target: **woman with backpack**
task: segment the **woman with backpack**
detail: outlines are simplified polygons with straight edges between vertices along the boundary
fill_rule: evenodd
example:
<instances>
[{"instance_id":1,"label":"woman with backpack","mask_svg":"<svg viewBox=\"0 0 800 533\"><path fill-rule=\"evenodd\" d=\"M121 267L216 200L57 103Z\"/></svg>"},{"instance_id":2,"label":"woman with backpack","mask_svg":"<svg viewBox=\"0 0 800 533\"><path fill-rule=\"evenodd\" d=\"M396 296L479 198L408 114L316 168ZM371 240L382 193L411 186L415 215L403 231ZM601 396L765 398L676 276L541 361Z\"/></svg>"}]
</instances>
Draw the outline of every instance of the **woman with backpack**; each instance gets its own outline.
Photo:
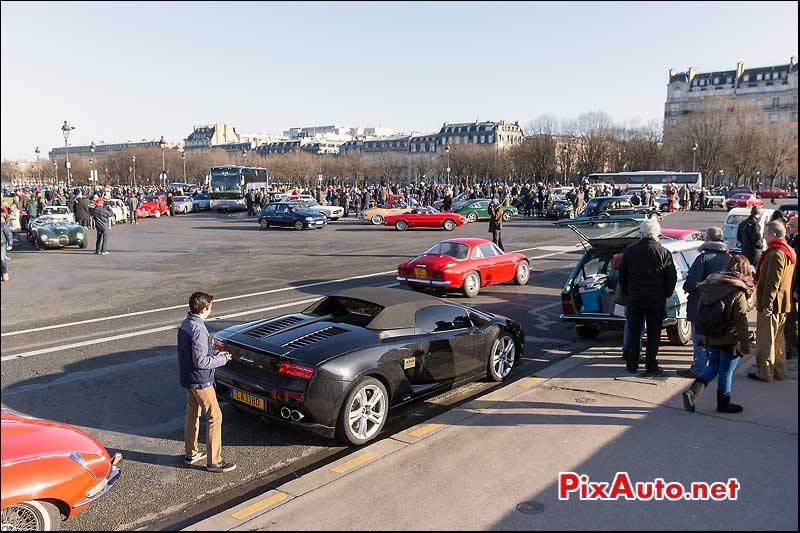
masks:
<instances>
[{"instance_id":1,"label":"woman with backpack","mask_svg":"<svg viewBox=\"0 0 800 533\"><path fill-rule=\"evenodd\" d=\"M734 255L730 261L725 271L709 276L705 282L700 283L697 287L700 292L700 301L698 305L698 320L694 325L701 337L701 342L706 348L709 358L708 366L703 370L687 391L683 393L683 401L685 409L690 412L694 412L697 399L714 378L718 378L717 403L717 412L728 413L738 413L744 410L742 406L730 403L730 394L733 374L741 355L751 354L751 345L748 326L748 299L755 289L750 277L751 267L749 260L742 255Z\"/></svg>"}]
</instances>

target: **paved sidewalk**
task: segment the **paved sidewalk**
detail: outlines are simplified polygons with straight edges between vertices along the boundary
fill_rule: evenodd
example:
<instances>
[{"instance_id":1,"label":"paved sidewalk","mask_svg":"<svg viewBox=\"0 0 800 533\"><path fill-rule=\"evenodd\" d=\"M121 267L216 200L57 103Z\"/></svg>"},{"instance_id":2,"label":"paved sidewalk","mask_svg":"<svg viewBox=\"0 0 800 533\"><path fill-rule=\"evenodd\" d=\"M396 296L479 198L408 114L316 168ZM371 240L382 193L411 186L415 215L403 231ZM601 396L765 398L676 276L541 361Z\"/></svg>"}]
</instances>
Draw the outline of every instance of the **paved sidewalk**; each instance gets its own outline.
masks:
<instances>
[{"instance_id":1,"label":"paved sidewalk","mask_svg":"<svg viewBox=\"0 0 800 533\"><path fill-rule=\"evenodd\" d=\"M290 530L581 529L798 530L797 364L790 361L790 380L765 384L745 378L748 362L741 364L734 379L733 400L746 408L741 415L716 414L714 388L703 394L694 415L683 410L680 394L691 382L675 376L674 370L687 367L692 357L690 348L665 346L658 359L669 372L666 379L646 379L626 374L618 349L596 348L568 359L416 427L360 449L343 460L310 473L218 515L191 526L189 530ZM723 481L736 477L741 485L738 501L620 501L611 502L559 501L556 484L559 471L589 475L592 481L610 482L618 471L628 471L633 482L663 478L666 482ZM534 501L525 509L536 514L521 513L517 504Z\"/></svg>"}]
</instances>

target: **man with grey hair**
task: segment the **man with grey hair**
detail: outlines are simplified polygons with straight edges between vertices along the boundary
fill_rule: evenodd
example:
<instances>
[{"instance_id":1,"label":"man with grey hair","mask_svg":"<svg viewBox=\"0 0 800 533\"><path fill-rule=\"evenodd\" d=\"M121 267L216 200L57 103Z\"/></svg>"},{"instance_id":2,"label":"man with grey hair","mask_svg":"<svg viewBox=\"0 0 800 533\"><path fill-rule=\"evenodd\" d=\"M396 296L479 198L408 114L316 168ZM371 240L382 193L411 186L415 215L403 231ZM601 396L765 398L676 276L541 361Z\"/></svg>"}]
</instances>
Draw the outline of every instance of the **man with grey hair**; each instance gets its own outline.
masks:
<instances>
[{"instance_id":1,"label":"man with grey hair","mask_svg":"<svg viewBox=\"0 0 800 533\"><path fill-rule=\"evenodd\" d=\"M722 230L718 227L709 227L705 233L705 241L699 249L701 253L692 263L682 289L688 293L687 310L687 320L693 324L692 336L694 347L694 353L692 365L689 369L678 370L677 374L683 378L695 379L704 371L709 359L708 353L705 347L700 345L700 336L694 328L694 324L698 318L698 305L700 301L700 293L697 286L711 275L725 270L731 258L727 245L724 241Z\"/></svg>"},{"instance_id":2,"label":"man with grey hair","mask_svg":"<svg viewBox=\"0 0 800 533\"><path fill-rule=\"evenodd\" d=\"M639 230L641 237L639 241L628 246L622 256L619 281L623 299L626 303L626 318L630 332L639 332L642 328L642 323L646 323L647 339L645 376L655 376L661 372L656 359L658 351L667 298L674 292L677 280L677 274L671 253L658 242L661 230L657 217L651 217L641 223ZM624 350L627 372L634 373L638 372L639 357L641 349L639 335L631 334Z\"/></svg>"},{"instance_id":3,"label":"man with grey hair","mask_svg":"<svg viewBox=\"0 0 800 533\"><path fill-rule=\"evenodd\" d=\"M753 206L749 217L740 223L737 229L737 239L741 245L741 252L751 263L751 265L756 265L763 250L764 246L761 236L760 224L760 220L762 212L760 206Z\"/></svg>"},{"instance_id":4,"label":"man with grey hair","mask_svg":"<svg viewBox=\"0 0 800 533\"><path fill-rule=\"evenodd\" d=\"M770 383L773 379L782 380L786 377L785 362L784 329L787 315L791 310L791 288L796 260L796 253L785 240L786 231L782 222L776 220L765 225L764 234L767 245L767 249L758 262L755 273L757 321L756 326L756 366L748 374L749 378Z\"/></svg>"}]
</instances>

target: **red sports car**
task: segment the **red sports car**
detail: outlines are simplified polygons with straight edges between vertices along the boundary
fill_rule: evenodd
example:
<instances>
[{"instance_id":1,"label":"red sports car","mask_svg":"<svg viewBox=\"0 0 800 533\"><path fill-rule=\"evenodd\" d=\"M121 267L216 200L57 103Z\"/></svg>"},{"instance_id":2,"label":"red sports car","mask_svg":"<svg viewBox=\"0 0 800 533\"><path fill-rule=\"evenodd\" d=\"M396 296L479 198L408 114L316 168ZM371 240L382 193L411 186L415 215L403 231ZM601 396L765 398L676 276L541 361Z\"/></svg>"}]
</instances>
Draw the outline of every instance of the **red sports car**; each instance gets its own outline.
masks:
<instances>
[{"instance_id":1,"label":"red sports car","mask_svg":"<svg viewBox=\"0 0 800 533\"><path fill-rule=\"evenodd\" d=\"M151 216L158 217L169 212L169 209L166 203L166 198L162 195L149 195L144 198L144 200L137 209L137 218L145 218Z\"/></svg>"},{"instance_id":2,"label":"red sports car","mask_svg":"<svg viewBox=\"0 0 800 533\"><path fill-rule=\"evenodd\" d=\"M757 195L761 198L786 198L789 196L789 192L785 190L778 188L771 188L767 189L762 189L758 191Z\"/></svg>"},{"instance_id":3,"label":"red sports car","mask_svg":"<svg viewBox=\"0 0 800 533\"><path fill-rule=\"evenodd\" d=\"M757 198L754 194L744 193L736 193L725 201L725 205L729 210L738 207L742 207L749 208L753 206L763 206L763 201Z\"/></svg>"},{"instance_id":4,"label":"red sports car","mask_svg":"<svg viewBox=\"0 0 800 533\"><path fill-rule=\"evenodd\" d=\"M58 530L62 517L72 518L108 491L118 479L121 454L117 453L112 457L102 445L90 436L68 425L13 414L4 409L1 416L2 461L1 465L2 531L27 530Z\"/></svg>"},{"instance_id":5,"label":"red sports car","mask_svg":"<svg viewBox=\"0 0 800 533\"><path fill-rule=\"evenodd\" d=\"M389 227L393 226L399 231L403 231L409 228L441 228L447 231L452 231L455 227L464 225L468 223L468 219L458 213L446 212L440 212L432 207L413 208L412 212L393 215L388 215L384 217L384 224Z\"/></svg>"},{"instance_id":6,"label":"red sports car","mask_svg":"<svg viewBox=\"0 0 800 533\"><path fill-rule=\"evenodd\" d=\"M481 287L513 281L519 285L527 285L531 268L528 257L518 253L505 253L489 240L474 238L460 238L441 241L419 257L399 265L397 280L416 289L427 287L443 290L448 289L460 289L467 298L477 296Z\"/></svg>"}]
</instances>

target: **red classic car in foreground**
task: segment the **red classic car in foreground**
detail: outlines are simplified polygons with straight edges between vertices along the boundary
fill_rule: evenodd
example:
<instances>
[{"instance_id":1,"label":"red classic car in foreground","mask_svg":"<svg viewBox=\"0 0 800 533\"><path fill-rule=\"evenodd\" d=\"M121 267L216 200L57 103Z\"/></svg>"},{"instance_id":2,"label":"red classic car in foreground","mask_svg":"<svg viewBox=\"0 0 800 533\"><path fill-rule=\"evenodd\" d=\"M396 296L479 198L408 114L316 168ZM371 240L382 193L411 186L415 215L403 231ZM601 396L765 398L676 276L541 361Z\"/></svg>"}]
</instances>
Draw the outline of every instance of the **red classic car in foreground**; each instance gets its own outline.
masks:
<instances>
[{"instance_id":1,"label":"red classic car in foreground","mask_svg":"<svg viewBox=\"0 0 800 533\"><path fill-rule=\"evenodd\" d=\"M420 207L412 210L411 212L384 216L384 222L385 226L394 227L399 231L403 231L409 228L441 228L447 231L452 231L455 227L464 225L468 223L468 219L458 213L446 212L440 212L432 207Z\"/></svg>"},{"instance_id":2,"label":"red classic car in foreground","mask_svg":"<svg viewBox=\"0 0 800 533\"><path fill-rule=\"evenodd\" d=\"M731 209L738 207L742 207L749 208L753 206L763 206L763 201L757 198L754 194L744 193L736 193L725 201L726 208Z\"/></svg>"},{"instance_id":3,"label":"red classic car in foreground","mask_svg":"<svg viewBox=\"0 0 800 533\"><path fill-rule=\"evenodd\" d=\"M0 432L2 443L1 481L2 505L2 531L31 530L59 530L62 517L72 518L108 491L118 479L121 454L117 453L112 457L98 441L71 426L49 421L24 417L4 410L1 415L2 425Z\"/></svg>"},{"instance_id":4,"label":"red classic car in foreground","mask_svg":"<svg viewBox=\"0 0 800 533\"><path fill-rule=\"evenodd\" d=\"M162 195L150 195L145 197L137 209L137 218L145 218L151 216L158 217L169 212L169 209L166 202L166 198Z\"/></svg>"},{"instance_id":5,"label":"red classic car in foreground","mask_svg":"<svg viewBox=\"0 0 800 533\"><path fill-rule=\"evenodd\" d=\"M521 286L527 284L531 267L527 256L517 253L505 253L489 240L475 238L462 238L442 241L415 259L404 262L398 266L398 275L397 280L416 289L428 287L441 290L452 289L460 289L465 296L471 297L477 296L481 287L513 281Z\"/></svg>"}]
</instances>

